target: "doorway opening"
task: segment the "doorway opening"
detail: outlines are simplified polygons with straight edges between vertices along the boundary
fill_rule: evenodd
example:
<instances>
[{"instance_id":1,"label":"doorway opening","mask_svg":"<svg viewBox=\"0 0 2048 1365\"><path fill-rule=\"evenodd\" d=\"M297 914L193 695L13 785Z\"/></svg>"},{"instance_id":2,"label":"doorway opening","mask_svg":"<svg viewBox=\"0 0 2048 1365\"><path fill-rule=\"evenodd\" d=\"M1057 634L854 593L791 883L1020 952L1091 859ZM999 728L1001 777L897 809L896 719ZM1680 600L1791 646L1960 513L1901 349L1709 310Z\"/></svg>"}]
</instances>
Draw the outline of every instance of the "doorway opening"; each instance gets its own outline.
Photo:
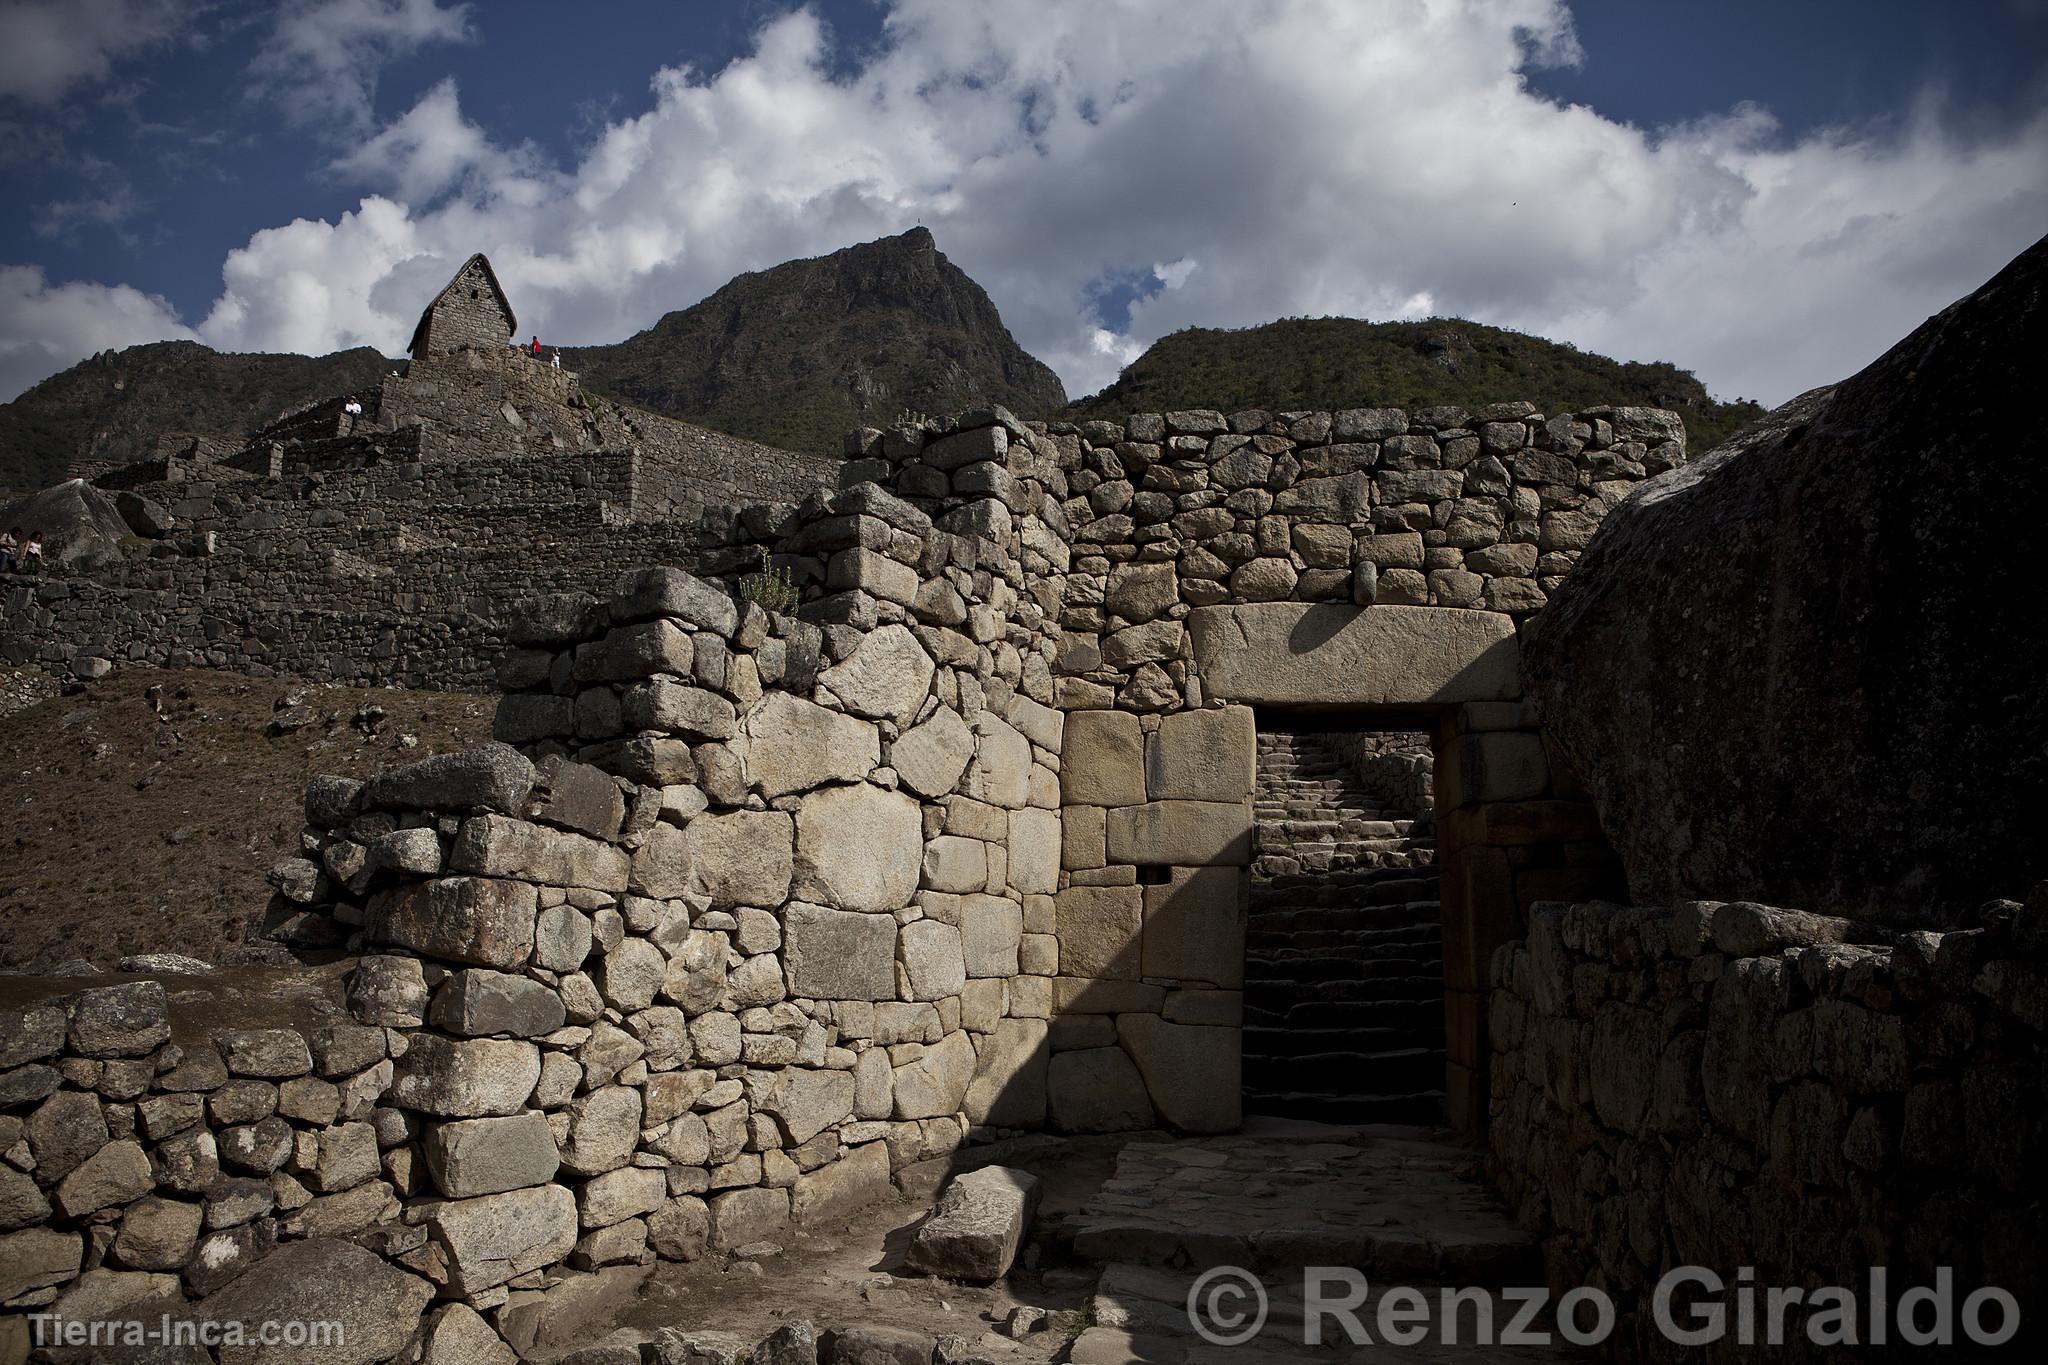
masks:
<instances>
[{"instance_id":1,"label":"doorway opening","mask_svg":"<svg viewBox=\"0 0 2048 1365\"><path fill-rule=\"evenodd\" d=\"M1431 732L1410 726L1354 724L1342 716L1259 715L1254 847L1247 930L1243 1064L1245 1112L1344 1124L1391 1123L1437 1125L1443 1121L1445 1061L1443 932L1436 850Z\"/></svg>"}]
</instances>

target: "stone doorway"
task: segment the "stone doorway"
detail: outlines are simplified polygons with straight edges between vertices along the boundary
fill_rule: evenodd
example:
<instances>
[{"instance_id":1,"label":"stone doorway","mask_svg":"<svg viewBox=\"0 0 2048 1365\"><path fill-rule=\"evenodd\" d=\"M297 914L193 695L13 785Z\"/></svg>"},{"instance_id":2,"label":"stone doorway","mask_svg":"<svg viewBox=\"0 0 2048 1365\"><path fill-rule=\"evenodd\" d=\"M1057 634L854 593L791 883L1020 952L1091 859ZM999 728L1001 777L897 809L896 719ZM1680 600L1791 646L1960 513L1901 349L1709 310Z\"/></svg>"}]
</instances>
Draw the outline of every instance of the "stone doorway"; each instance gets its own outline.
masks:
<instances>
[{"instance_id":1,"label":"stone doorway","mask_svg":"<svg viewBox=\"0 0 2048 1365\"><path fill-rule=\"evenodd\" d=\"M1440 1124L1444 1115L1445 1033L1444 938L1435 845L1432 738L1429 730L1381 726L1338 716L1260 714L1244 991L1243 1077L1245 1113L1341 1123Z\"/></svg>"}]
</instances>

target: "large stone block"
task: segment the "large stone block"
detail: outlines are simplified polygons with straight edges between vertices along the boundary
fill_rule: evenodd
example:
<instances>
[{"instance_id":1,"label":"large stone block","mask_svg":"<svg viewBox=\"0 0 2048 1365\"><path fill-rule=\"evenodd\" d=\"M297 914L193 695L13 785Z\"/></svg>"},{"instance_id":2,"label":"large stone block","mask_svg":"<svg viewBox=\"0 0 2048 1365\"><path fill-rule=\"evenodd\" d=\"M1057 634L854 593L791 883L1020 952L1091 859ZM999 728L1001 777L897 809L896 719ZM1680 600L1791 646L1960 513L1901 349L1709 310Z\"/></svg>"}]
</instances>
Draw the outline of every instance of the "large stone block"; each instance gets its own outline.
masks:
<instances>
[{"instance_id":1,"label":"large stone block","mask_svg":"<svg viewBox=\"0 0 2048 1365\"><path fill-rule=\"evenodd\" d=\"M1172 713L1162 719L1159 729L1147 739L1145 769L1147 794L1151 800L1189 800L1211 802L1239 802L1252 796L1256 767L1256 729L1252 709L1246 705Z\"/></svg>"},{"instance_id":2,"label":"large stone block","mask_svg":"<svg viewBox=\"0 0 2048 1365\"><path fill-rule=\"evenodd\" d=\"M1145 801L1145 742L1137 715L1126 712L1103 710L1076 711L1067 717L1061 772L1062 798L1068 804L1111 806L1135 805Z\"/></svg>"},{"instance_id":3,"label":"large stone block","mask_svg":"<svg viewBox=\"0 0 2048 1365\"><path fill-rule=\"evenodd\" d=\"M947 893L979 892L986 887L989 877L988 845L978 840L950 835L941 835L926 841L924 848L921 884L924 889Z\"/></svg>"},{"instance_id":4,"label":"large stone block","mask_svg":"<svg viewBox=\"0 0 2048 1365\"><path fill-rule=\"evenodd\" d=\"M515 814L522 810L535 780L535 768L527 758L505 743L486 743L455 753L429 757L372 778L360 794L363 806L387 809L422 809L445 813L481 811Z\"/></svg>"},{"instance_id":5,"label":"large stone block","mask_svg":"<svg viewBox=\"0 0 2048 1365\"><path fill-rule=\"evenodd\" d=\"M1170 1024L1154 1014L1121 1014L1117 1021L1119 1040L1135 1061L1155 1107L1170 1126L1186 1132L1224 1132L1236 1130L1241 1121L1241 1035L1238 1029Z\"/></svg>"},{"instance_id":6,"label":"large stone block","mask_svg":"<svg viewBox=\"0 0 2048 1365\"><path fill-rule=\"evenodd\" d=\"M708 898L715 908L777 906L787 898L794 871L794 824L784 811L740 811L695 816L683 830L661 824L648 831L633 860L632 887L639 894L658 899L699 896Z\"/></svg>"},{"instance_id":7,"label":"large stone block","mask_svg":"<svg viewBox=\"0 0 2048 1365\"><path fill-rule=\"evenodd\" d=\"M744 721L749 741L743 758L747 782L768 800L826 784L863 781L880 761L880 736L874 724L779 691L768 694Z\"/></svg>"},{"instance_id":8,"label":"large stone block","mask_svg":"<svg viewBox=\"0 0 2048 1365\"><path fill-rule=\"evenodd\" d=\"M513 969L523 965L532 949L537 902L536 887L521 882L464 876L406 884L373 897L365 926L370 942L406 947L426 955L479 966Z\"/></svg>"},{"instance_id":9,"label":"large stone block","mask_svg":"<svg viewBox=\"0 0 2048 1365\"><path fill-rule=\"evenodd\" d=\"M566 888L583 888L616 893L627 890L631 860L623 849L601 840L500 815L486 814L466 819L447 856L451 870L485 877L513 879Z\"/></svg>"},{"instance_id":10,"label":"large stone block","mask_svg":"<svg viewBox=\"0 0 2048 1365\"><path fill-rule=\"evenodd\" d=\"M960 926L966 972L970 978L1014 977L1018 971L1018 957L1022 934L1022 906L1016 902L990 895L967 896L962 902Z\"/></svg>"},{"instance_id":11,"label":"large stone block","mask_svg":"<svg viewBox=\"0 0 2048 1365\"><path fill-rule=\"evenodd\" d=\"M977 1065L976 1053L967 1033L958 1029L924 1050L916 1060L894 1068L894 1117L901 1120L949 1116L960 1110Z\"/></svg>"},{"instance_id":12,"label":"large stone block","mask_svg":"<svg viewBox=\"0 0 2048 1365\"><path fill-rule=\"evenodd\" d=\"M1124 564L1111 571L1103 604L1107 611L1134 624L1148 622L1162 616L1180 601L1178 578L1174 564L1170 562Z\"/></svg>"},{"instance_id":13,"label":"large stone block","mask_svg":"<svg viewBox=\"0 0 2048 1365\"><path fill-rule=\"evenodd\" d=\"M528 977L478 968L452 972L434 996L430 1017L434 1025L458 1036L471 1037L505 1034L521 1038L539 1037L563 1026L566 1011L557 991Z\"/></svg>"},{"instance_id":14,"label":"large stone block","mask_svg":"<svg viewBox=\"0 0 2048 1365\"><path fill-rule=\"evenodd\" d=\"M1040 1184L1034 1175L996 1165L956 1176L943 1193L931 1217L916 1231L905 1259L909 1267L949 1279L990 1284L1007 1273L1028 1231L1039 1202Z\"/></svg>"},{"instance_id":15,"label":"large stone block","mask_svg":"<svg viewBox=\"0 0 2048 1365\"><path fill-rule=\"evenodd\" d=\"M433 1125L423 1144L427 1167L440 1191L451 1198L466 1198L547 1184L559 1168L559 1154L546 1115L531 1111L504 1117L472 1119Z\"/></svg>"},{"instance_id":16,"label":"large stone block","mask_svg":"<svg viewBox=\"0 0 2048 1365\"><path fill-rule=\"evenodd\" d=\"M904 794L864 784L825 788L804 799L796 819L796 894L806 899L853 910L893 911L907 905L918 886L922 848L922 817L917 803Z\"/></svg>"},{"instance_id":17,"label":"large stone block","mask_svg":"<svg viewBox=\"0 0 2048 1365\"><path fill-rule=\"evenodd\" d=\"M442 1249L448 1263L449 1287L460 1294L473 1294L564 1259L574 1247L580 1230L574 1194L559 1183L546 1185L432 1205L424 1218L430 1236Z\"/></svg>"},{"instance_id":18,"label":"large stone block","mask_svg":"<svg viewBox=\"0 0 2048 1365\"><path fill-rule=\"evenodd\" d=\"M791 1195L787 1189L768 1188L733 1189L710 1200L710 1244L715 1250L730 1251L750 1243L776 1239L787 1230Z\"/></svg>"},{"instance_id":19,"label":"large stone block","mask_svg":"<svg viewBox=\"0 0 2048 1365\"><path fill-rule=\"evenodd\" d=\"M1461 736L1452 743L1446 768L1436 787L1439 799L1444 807L1461 808L1483 803L1528 801L1544 795L1549 783L1548 765L1541 739L1533 733L1500 732Z\"/></svg>"},{"instance_id":20,"label":"large stone block","mask_svg":"<svg viewBox=\"0 0 2048 1365\"><path fill-rule=\"evenodd\" d=\"M1419 705L1519 698L1514 622L1508 615L1460 608L1379 605L1361 608L1339 604L1273 603L1197 608L1188 618L1196 665L1207 697L1228 702L1274 705L1306 704Z\"/></svg>"},{"instance_id":21,"label":"large stone block","mask_svg":"<svg viewBox=\"0 0 2048 1365\"><path fill-rule=\"evenodd\" d=\"M1061 817L1056 811L1034 808L1009 813L1008 877L1010 887L1022 895L1050 894L1057 889L1062 849Z\"/></svg>"},{"instance_id":22,"label":"large stone block","mask_svg":"<svg viewBox=\"0 0 2048 1365\"><path fill-rule=\"evenodd\" d=\"M69 1220L82 1219L102 1208L129 1203L150 1192L153 1185L150 1162L139 1143L129 1138L106 1144L71 1171L58 1183L51 1201L60 1215Z\"/></svg>"},{"instance_id":23,"label":"large stone block","mask_svg":"<svg viewBox=\"0 0 2048 1365\"><path fill-rule=\"evenodd\" d=\"M976 1071L963 1103L970 1122L1007 1128L1038 1128L1045 1122L1047 1069L1051 1054L1048 1039L1048 1026L1045 1020L1005 1018L981 1042Z\"/></svg>"},{"instance_id":24,"label":"large stone block","mask_svg":"<svg viewBox=\"0 0 2048 1365\"><path fill-rule=\"evenodd\" d=\"M853 1114L856 1084L851 1071L790 1067L779 1073L772 1088L755 1100L755 1110L773 1116L791 1146L800 1146Z\"/></svg>"},{"instance_id":25,"label":"large stone block","mask_svg":"<svg viewBox=\"0 0 2048 1365\"><path fill-rule=\"evenodd\" d=\"M1249 881L1245 873L1234 867L1173 868L1166 883L1143 886L1142 977L1171 978L1234 990L1243 984Z\"/></svg>"},{"instance_id":26,"label":"large stone block","mask_svg":"<svg viewBox=\"0 0 2048 1365\"><path fill-rule=\"evenodd\" d=\"M836 1218L889 1198L894 1194L887 1148L883 1142L875 1141L853 1149L835 1162L799 1175L791 1191L790 1212L794 1219L809 1220Z\"/></svg>"},{"instance_id":27,"label":"large stone block","mask_svg":"<svg viewBox=\"0 0 2048 1365\"><path fill-rule=\"evenodd\" d=\"M1143 1078L1128 1054L1114 1045L1057 1052L1051 1056L1048 1071L1048 1107L1052 1126L1061 1132L1080 1133L1121 1132L1153 1127L1154 1111Z\"/></svg>"},{"instance_id":28,"label":"large stone block","mask_svg":"<svg viewBox=\"0 0 2048 1365\"><path fill-rule=\"evenodd\" d=\"M959 995L967 980L960 930L954 926L927 919L904 926L900 933L899 950L909 981L912 1000L933 1001Z\"/></svg>"},{"instance_id":29,"label":"large stone block","mask_svg":"<svg viewBox=\"0 0 2048 1365\"><path fill-rule=\"evenodd\" d=\"M616 779L592 765L563 760L543 766L541 781L534 791L528 812L536 819L606 841L616 839L626 813L626 803Z\"/></svg>"},{"instance_id":30,"label":"large stone block","mask_svg":"<svg viewBox=\"0 0 2048 1365\"><path fill-rule=\"evenodd\" d=\"M849 912L801 902L790 905L785 920L786 958L795 997L828 1000L895 1000L897 993L895 968L897 927L891 915Z\"/></svg>"},{"instance_id":31,"label":"large stone block","mask_svg":"<svg viewBox=\"0 0 2048 1365\"><path fill-rule=\"evenodd\" d=\"M394 1359L407 1349L436 1290L428 1281L400 1270L373 1252L346 1241L318 1238L279 1247L230 1283L187 1312L212 1328L198 1339L234 1342L219 1347L221 1365L275 1365L291 1359L362 1363ZM336 1345L319 1349L254 1344L258 1324L334 1324ZM237 1329L251 1334L246 1338L226 1334Z\"/></svg>"},{"instance_id":32,"label":"large stone block","mask_svg":"<svg viewBox=\"0 0 2048 1365\"><path fill-rule=\"evenodd\" d=\"M656 1212L667 1200L667 1184L663 1171L648 1167L626 1166L603 1173L584 1183L577 1190L579 1221L584 1228L609 1227L628 1219Z\"/></svg>"},{"instance_id":33,"label":"large stone block","mask_svg":"<svg viewBox=\"0 0 2048 1365\"><path fill-rule=\"evenodd\" d=\"M737 711L731 702L717 692L664 679L658 679L628 687L619 700L619 719L626 729L637 731L659 731L681 736L693 742L731 739L737 731Z\"/></svg>"},{"instance_id":34,"label":"large stone block","mask_svg":"<svg viewBox=\"0 0 2048 1365\"><path fill-rule=\"evenodd\" d=\"M11 1300L40 1288L65 1283L77 1275L83 1259L84 1241L79 1232L58 1230L42 1227L29 1227L0 1237L0 1294Z\"/></svg>"},{"instance_id":35,"label":"large stone block","mask_svg":"<svg viewBox=\"0 0 2048 1365\"><path fill-rule=\"evenodd\" d=\"M1143 908L1139 887L1071 887L1057 895L1056 917L1061 973L1067 977L1135 980L1142 976L1141 947Z\"/></svg>"},{"instance_id":36,"label":"large stone block","mask_svg":"<svg viewBox=\"0 0 2048 1365\"><path fill-rule=\"evenodd\" d=\"M965 776L962 789L968 797L1006 809L1022 808L1027 804L1032 763L1030 743L1022 734L990 712L983 712L972 718L971 727L975 735L975 753Z\"/></svg>"},{"instance_id":37,"label":"large stone block","mask_svg":"<svg viewBox=\"0 0 2048 1365\"><path fill-rule=\"evenodd\" d=\"M139 981L82 990L68 1000L68 1037L71 1050L85 1058L115 1058L147 1055L169 1039L171 1031L167 995L160 981Z\"/></svg>"},{"instance_id":38,"label":"large stone block","mask_svg":"<svg viewBox=\"0 0 2048 1365\"><path fill-rule=\"evenodd\" d=\"M578 1098L569 1108L569 1138L559 1151L563 1168L576 1175L596 1175L628 1164L635 1150L644 1112L642 1092L633 1086L607 1084Z\"/></svg>"},{"instance_id":39,"label":"large stone block","mask_svg":"<svg viewBox=\"0 0 2048 1365\"><path fill-rule=\"evenodd\" d=\"M949 707L941 706L923 723L903 733L891 746L891 762L905 786L922 796L935 799L949 794L957 785L974 753L974 736L966 721Z\"/></svg>"},{"instance_id":40,"label":"large stone block","mask_svg":"<svg viewBox=\"0 0 2048 1365\"><path fill-rule=\"evenodd\" d=\"M490 1039L448 1039L432 1033L419 1033L396 1065L388 1101L399 1107L446 1117L504 1116L516 1113L525 1103L539 1080L541 1065L538 1047L528 1042Z\"/></svg>"},{"instance_id":41,"label":"large stone block","mask_svg":"<svg viewBox=\"0 0 2048 1365\"><path fill-rule=\"evenodd\" d=\"M824 671L818 680L853 713L906 725L914 718L928 695L935 668L933 661L909 629L901 625L886 625L869 633L849 658Z\"/></svg>"},{"instance_id":42,"label":"large stone block","mask_svg":"<svg viewBox=\"0 0 2048 1365\"><path fill-rule=\"evenodd\" d=\"M1251 859L1252 807L1249 801L1234 803L1186 801L1154 801L1143 805L1114 808L1107 813L1105 833L1109 862L1145 865L1169 864L1183 866L1248 865Z\"/></svg>"},{"instance_id":43,"label":"large stone block","mask_svg":"<svg viewBox=\"0 0 2048 1365\"><path fill-rule=\"evenodd\" d=\"M624 577L609 605L611 620L624 622L659 617L676 618L730 639L739 624L738 606L722 587L698 578L676 567L660 566L637 570Z\"/></svg>"}]
</instances>

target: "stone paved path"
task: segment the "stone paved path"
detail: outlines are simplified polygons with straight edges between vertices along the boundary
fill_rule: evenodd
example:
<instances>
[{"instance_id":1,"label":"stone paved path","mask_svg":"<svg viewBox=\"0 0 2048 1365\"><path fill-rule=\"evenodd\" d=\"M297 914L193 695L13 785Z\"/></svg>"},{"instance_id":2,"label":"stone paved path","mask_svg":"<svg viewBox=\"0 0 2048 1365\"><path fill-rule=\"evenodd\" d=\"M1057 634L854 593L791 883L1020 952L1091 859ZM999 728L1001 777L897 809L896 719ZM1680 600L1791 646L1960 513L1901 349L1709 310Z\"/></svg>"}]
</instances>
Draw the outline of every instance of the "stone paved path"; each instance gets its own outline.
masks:
<instances>
[{"instance_id":1,"label":"stone paved path","mask_svg":"<svg viewBox=\"0 0 2048 1365\"><path fill-rule=\"evenodd\" d=\"M1119 1152L1113 1176L1063 1223L1075 1255L1105 1266L1093 1303L1094 1324L1072 1347L1073 1365L1119 1365L1126 1361L1195 1365L1226 1361L1556 1360L1576 1358L1570 1347L1480 1346L1474 1304L1464 1304L1462 1344L1444 1345L1432 1329L1422 1344L1396 1346L1382 1340L1375 1314L1383 1290L1404 1285L1422 1292L1435 1320L1442 1288L1482 1290L1497 1331L1504 1331L1517 1309L1492 1290L1543 1283L1536 1248L1511 1222L1480 1174L1478 1153L1436 1140L1429 1130L1389 1126L1350 1128L1254 1118L1241 1135L1131 1143ZM1268 1294L1270 1310L1264 1329L1241 1346L1219 1346L1199 1338L1188 1318L1188 1294L1202 1275L1233 1266L1254 1274ZM1368 1340L1352 1343L1338 1318L1316 1314L1329 1341L1306 1345L1305 1276L1306 1267L1328 1267L1363 1274L1369 1297L1356 1310ZM1317 1291L1327 1300L1342 1301L1347 1282L1332 1278ZM1224 1308L1246 1303L1225 1295Z\"/></svg>"}]
</instances>

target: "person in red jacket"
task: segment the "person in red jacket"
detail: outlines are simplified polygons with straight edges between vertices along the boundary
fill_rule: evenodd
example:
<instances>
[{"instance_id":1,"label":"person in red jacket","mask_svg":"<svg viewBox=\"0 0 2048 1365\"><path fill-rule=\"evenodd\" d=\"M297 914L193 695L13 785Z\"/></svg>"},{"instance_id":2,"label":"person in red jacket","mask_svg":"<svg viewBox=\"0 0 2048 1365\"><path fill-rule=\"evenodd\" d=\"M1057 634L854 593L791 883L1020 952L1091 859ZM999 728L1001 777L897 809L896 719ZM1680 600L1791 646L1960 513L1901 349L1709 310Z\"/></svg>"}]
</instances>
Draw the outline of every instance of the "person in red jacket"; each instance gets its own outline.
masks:
<instances>
[{"instance_id":1,"label":"person in red jacket","mask_svg":"<svg viewBox=\"0 0 2048 1365\"><path fill-rule=\"evenodd\" d=\"M532 337L530 345L530 354L537 359L541 353L541 348L536 335Z\"/></svg>"}]
</instances>

